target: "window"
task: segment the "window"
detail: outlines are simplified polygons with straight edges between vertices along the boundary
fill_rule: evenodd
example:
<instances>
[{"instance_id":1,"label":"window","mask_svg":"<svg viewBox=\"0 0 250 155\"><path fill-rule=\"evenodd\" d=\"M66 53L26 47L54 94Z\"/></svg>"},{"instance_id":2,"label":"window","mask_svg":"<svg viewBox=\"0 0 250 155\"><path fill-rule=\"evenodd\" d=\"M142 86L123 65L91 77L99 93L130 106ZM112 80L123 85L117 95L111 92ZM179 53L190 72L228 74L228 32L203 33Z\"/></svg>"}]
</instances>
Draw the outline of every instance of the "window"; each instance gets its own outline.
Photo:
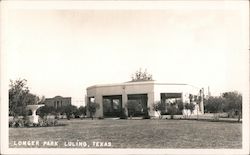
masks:
<instances>
[{"instance_id":1,"label":"window","mask_svg":"<svg viewBox=\"0 0 250 155\"><path fill-rule=\"evenodd\" d=\"M103 109L104 117L119 117L122 111L122 96L120 95L114 95L110 96L103 96Z\"/></svg>"},{"instance_id":2,"label":"window","mask_svg":"<svg viewBox=\"0 0 250 155\"><path fill-rule=\"evenodd\" d=\"M112 112L112 104L111 99L103 99L103 109L104 113L108 112Z\"/></svg>"},{"instance_id":3,"label":"window","mask_svg":"<svg viewBox=\"0 0 250 155\"><path fill-rule=\"evenodd\" d=\"M113 108L114 110L118 110L120 107L120 100L118 99L113 99Z\"/></svg>"},{"instance_id":4,"label":"window","mask_svg":"<svg viewBox=\"0 0 250 155\"><path fill-rule=\"evenodd\" d=\"M88 101L93 103L94 101L95 103L95 97L90 97L89 96Z\"/></svg>"}]
</instances>

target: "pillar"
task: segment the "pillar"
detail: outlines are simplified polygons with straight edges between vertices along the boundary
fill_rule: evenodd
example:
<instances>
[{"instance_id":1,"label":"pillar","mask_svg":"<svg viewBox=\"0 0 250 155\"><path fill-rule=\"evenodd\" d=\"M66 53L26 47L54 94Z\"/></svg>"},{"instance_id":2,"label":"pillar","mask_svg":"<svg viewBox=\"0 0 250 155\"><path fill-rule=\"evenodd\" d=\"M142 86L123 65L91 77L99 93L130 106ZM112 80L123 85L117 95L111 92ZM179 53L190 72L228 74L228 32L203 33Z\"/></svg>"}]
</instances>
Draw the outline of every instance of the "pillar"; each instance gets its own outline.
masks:
<instances>
[{"instance_id":1,"label":"pillar","mask_svg":"<svg viewBox=\"0 0 250 155\"><path fill-rule=\"evenodd\" d=\"M98 117L103 117L103 105L102 96L100 95L96 95L95 98L95 102L99 104L99 109L96 110L96 114L93 116Z\"/></svg>"},{"instance_id":2,"label":"pillar","mask_svg":"<svg viewBox=\"0 0 250 155\"><path fill-rule=\"evenodd\" d=\"M153 93L155 92L151 92L147 94L148 99L147 103L148 101L147 106L149 109L149 114L150 116L154 116L155 115L154 112L155 112L154 109L153 105L154 105L156 100L156 96L154 95L157 95ZM159 94L158 94L159 96L161 95Z\"/></svg>"},{"instance_id":3,"label":"pillar","mask_svg":"<svg viewBox=\"0 0 250 155\"><path fill-rule=\"evenodd\" d=\"M127 106L128 98L126 93L124 92L122 95L122 108L124 108L126 116L128 116L128 111Z\"/></svg>"}]
</instances>

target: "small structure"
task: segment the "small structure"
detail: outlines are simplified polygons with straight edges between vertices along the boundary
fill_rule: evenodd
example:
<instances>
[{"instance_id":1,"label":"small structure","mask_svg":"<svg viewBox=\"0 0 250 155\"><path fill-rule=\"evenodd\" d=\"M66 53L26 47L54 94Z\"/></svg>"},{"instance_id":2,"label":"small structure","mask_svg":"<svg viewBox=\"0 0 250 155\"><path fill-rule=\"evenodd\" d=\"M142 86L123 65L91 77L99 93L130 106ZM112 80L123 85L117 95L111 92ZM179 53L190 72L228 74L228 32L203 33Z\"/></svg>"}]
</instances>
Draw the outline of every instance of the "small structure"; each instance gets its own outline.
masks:
<instances>
[{"instance_id":1,"label":"small structure","mask_svg":"<svg viewBox=\"0 0 250 155\"><path fill-rule=\"evenodd\" d=\"M38 124L39 115L36 115L36 113L37 109L38 109L43 106L44 106L44 104L41 104L37 105L27 105L26 109L27 107L27 110L31 110L32 111L32 115L30 116L29 117L29 121L32 123Z\"/></svg>"},{"instance_id":2,"label":"small structure","mask_svg":"<svg viewBox=\"0 0 250 155\"><path fill-rule=\"evenodd\" d=\"M129 113L128 103L132 104L136 104L138 105L135 111L141 110L142 114L148 111L148 115L155 117L159 117L157 112L156 114L154 110L153 105L156 101L161 101L165 103L170 103L175 102L179 100L185 103L195 102L195 101L201 94L201 89L198 88L191 85L178 83L165 83L157 82L152 80L150 81L128 82L115 84L95 85L87 88L87 102L95 102L100 104L100 108L96 112L95 117L120 117L123 110L128 114ZM196 109L193 111L198 111L199 115L204 113L204 108L203 101L199 102L201 103L197 103ZM87 116L89 113L87 110Z\"/></svg>"}]
</instances>

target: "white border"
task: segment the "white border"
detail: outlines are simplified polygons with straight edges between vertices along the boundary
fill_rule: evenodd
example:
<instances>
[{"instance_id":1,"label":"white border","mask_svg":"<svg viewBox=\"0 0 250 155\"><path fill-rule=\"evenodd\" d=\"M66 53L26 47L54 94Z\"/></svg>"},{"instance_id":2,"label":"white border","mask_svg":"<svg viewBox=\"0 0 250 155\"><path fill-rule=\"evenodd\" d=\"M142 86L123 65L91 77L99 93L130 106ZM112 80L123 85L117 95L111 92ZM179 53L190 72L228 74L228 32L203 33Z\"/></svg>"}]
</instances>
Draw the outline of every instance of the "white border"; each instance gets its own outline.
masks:
<instances>
[{"instance_id":1,"label":"white border","mask_svg":"<svg viewBox=\"0 0 250 155\"><path fill-rule=\"evenodd\" d=\"M7 71L6 62L6 51L4 42L4 38L1 37L1 104L1 154L249 154L249 84L249 80L246 81L246 88L243 94L243 134L242 149L73 149L57 148L53 149L17 148L8 148L9 143L8 138L9 133L8 128L8 86L9 80L5 75ZM190 9L194 10L205 9L226 9L241 11L246 16L242 16L242 20L246 21L246 26L249 27L249 1L215 1L212 3L208 0L206 1L1 1L1 22L4 22L6 19L4 15L5 11L11 9L75 9L88 10L92 9L99 10L110 10L114 9L125 10L148 10L171 9L171 8L183 10L184 9ZM1 28L1 34L4 34L4 25ZM249 76L249 63L246 71ZM246 57L248 63L250 57Z\"/></svg>"},{"instance_id":2,"label":"white border","mask_svg":"<svg viewBox=\"0 0 250 155\"><path fill-rule=\"evenodd\" d=\"M200 1L194 0L189 0L167 1L114 1L111 0L109 1L102 0L98 1L83 1L79 0L75 1L65 0L43 1L39 0L35 1L15 1L9 0L11 1L3 1L2 4L4 8L9 9L65 9L87 9L113 10L120 9L130 10L137 9L135 10L154 9L172 9L172 8L181 10L186 9L198 10L209 9L223 9L230 9L239 10L239 7L246 9L248 6L248 1L245 0L241 1L232 0L230 1L214 1L212 4L210 0L204 0ZM237 3L237 8L236 6Z\"/></svg>"}]
</instances>

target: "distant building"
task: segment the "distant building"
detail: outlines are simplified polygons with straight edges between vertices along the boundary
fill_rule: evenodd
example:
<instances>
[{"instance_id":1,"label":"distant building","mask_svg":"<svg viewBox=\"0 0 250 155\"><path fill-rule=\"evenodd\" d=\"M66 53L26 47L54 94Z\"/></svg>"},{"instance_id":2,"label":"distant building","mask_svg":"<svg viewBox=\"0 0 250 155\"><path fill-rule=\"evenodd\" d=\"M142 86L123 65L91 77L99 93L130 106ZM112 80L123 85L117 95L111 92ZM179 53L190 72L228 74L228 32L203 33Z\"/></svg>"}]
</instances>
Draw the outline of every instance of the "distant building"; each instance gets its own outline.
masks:
<instances>
[{"instance_id":1,"label":"distant building","mask_svg":"<svg viewBox=\"0 0 250 155\"><path fill-rule=\"evenodd\" d=\"M46 98L44 103L45 103L46 106L48 106L56 108L56 109L62 107L66 106L71 105L71 97L64 97L60 96L56 96L53 98Z\"/></svg>"},{"instance_id":2,"label":"distant building","mask_svg":"<svg viewBox=\"0 0 250 155\"><path fill-rule=\"evenodd\" d=\"M142 81L138 82L128 82L117 84L95 85L87 88L87 102L95 102L100 104L100 108L96 112L95 116L100 117L120 117L123 107L128 112L127 105L128 102L138 103L142 106L141 111L147 111L149 108L149 115L154 116L155 114L153 104L158 101L162 101L166 103L170 103L179 100L184 103L188 103L192 102L196 104L196 108L195 111L200 114L204 114L204 108L203 101L199 103L195 103L195 99L196 100L201 96L202 90L198 88L191 85L186 84L174 83L161 83L153 81Z\"/></svg>"}]
</instances>

